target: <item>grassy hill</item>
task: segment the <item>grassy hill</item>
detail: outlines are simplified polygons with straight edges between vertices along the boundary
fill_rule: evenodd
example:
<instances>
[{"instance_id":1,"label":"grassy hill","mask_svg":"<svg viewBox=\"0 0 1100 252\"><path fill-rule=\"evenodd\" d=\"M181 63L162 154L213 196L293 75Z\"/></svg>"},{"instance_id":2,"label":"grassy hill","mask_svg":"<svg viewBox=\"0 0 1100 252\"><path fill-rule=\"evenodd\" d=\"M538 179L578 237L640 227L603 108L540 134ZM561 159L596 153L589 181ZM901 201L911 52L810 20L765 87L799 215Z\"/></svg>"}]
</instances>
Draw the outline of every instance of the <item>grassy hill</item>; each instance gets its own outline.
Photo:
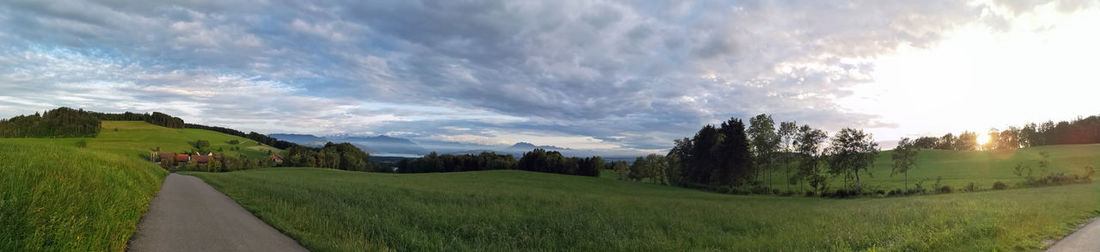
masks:
<instances>
[{"instance_id":1,"label":"grassy hill","mask_svg":"<svg viewBox=\"0 0 1100 252\"><path fill-rule=\"evenodd\" d=\"M279 151L247 139L211 131L192 129L172 129L141 122L119 121L102 121L102 133L95 138L0 138L0 251L31 251L38 250L57 251L119 251L123 250L167 172L147 160L150 149L160 147L163 151L178 152L191 150L190 144L199 139L210 141L213 149L223 148L228 155L243 154L253 158L264 158L268 150ZM78 142L87 142L85 149L77 147ZM229 144L230 139L240 141L238 145ZM240 147L240 151L230 150L230 146Z\"/></svg>"},{"instance_id":2,"label":"grassy hill","mask_svg":"<svg viewBox=\"0 0 1100 252\"><path fill-rule=\"evenodd\" d=\"M918 156L917 167L912 169L909 174L909 185L911 189L916 182L924 181L923 186L930 189L938 177L942 178L941 184L950 186L956 189L963 188L972 182L980 189L989 190L995 182L999 181L1012 185L1026 180L1014 174L1012 169L1019 163L1031 166L1036 177L1041 175L1037 164L1040 159L1040 152L1050 153L1050 172L1060 172L1068 174L1083 174L1083 167L1088 166L1100 168L1100 144L1090 144L1088 145L1061 145L1036 147L1016 150L998 151L976 151L966 152L942 150L921 150ZM888 190L902 188L904 184L904 176L900 174L891 175L893 163L890 156L893 151L884 151L879 154L871 171L872 176L861 175L866 188ZM784 170L780 169L772 174L771 184L774 189L787 190ZM842 178L833 178L830 184L834 189L843 184ZM791 185L791 189L797 191L799 185ZM792 165L791 172L795 169Z\"/></svg>"},{"instance_id":3,"label":"grassy hill","mask_svg":"<svg viewBox=\"0 0 1100 252\"><path fill-rule=\"evenodd\" d=\"M817 198L725 195L678 188L610 179L514 171L497 171L425 174L382 174L306 168L275 168L228 173L193 173L231 197L264 220L292 236L307 247L315 251L406 250L482 251L541 250L648 250L772 250L795 251L832 250L937 250L970 251L1037 249L1043 240L1060 238L1085 219L1100 214L1100 185L1094 184L879 199L873 198L834 200Z\"/></svg>"},{"instance_id":4,"label":"grassy hill","mask_svg":"<svg viewBox=\"0 0 1100 252\"><path fill-rule=\"evenodd\" d=\"M159 147L162 152L182 152L195 150L194 143L198 140L208 140L211 144L210 149L229 155L243 154L253 159L259 159L266 158L268 151L277 152L282 151L249 139L201 129L177 129L162 127L139 121L103 121L101 134L89 142L89 148L100 149L147 158L151 149ZM230 144L230 140L237 140L238 144ZM234 146L240 149L234 151Z\"/></svg>"}]
</instances>

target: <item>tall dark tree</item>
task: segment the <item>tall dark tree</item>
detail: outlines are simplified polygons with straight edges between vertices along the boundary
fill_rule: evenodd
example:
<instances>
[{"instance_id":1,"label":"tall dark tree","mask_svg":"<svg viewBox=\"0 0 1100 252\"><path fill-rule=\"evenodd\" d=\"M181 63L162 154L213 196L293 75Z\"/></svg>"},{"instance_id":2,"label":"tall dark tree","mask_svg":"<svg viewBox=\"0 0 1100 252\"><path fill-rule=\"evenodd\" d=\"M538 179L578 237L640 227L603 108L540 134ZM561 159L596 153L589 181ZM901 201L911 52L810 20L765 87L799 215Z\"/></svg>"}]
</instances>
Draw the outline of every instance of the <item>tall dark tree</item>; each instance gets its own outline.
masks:
<instances>
[{"instance_id":1,"label":"tall dark tree","mask_svg":"<svg viewBox=\"0 0 1100 252\"><path fill-rule=\"evenodd\" d=\"M741 185L753 183L753 175L756 173L748 139L745 130L745 125L740 119L732 118L723 123L719 132L722 137L718 145L718 153L712 155L720 159L719 165L715 172L716 177L714 181L717 185L725 186L732 185Z\"/></svg>"}]
</instances>

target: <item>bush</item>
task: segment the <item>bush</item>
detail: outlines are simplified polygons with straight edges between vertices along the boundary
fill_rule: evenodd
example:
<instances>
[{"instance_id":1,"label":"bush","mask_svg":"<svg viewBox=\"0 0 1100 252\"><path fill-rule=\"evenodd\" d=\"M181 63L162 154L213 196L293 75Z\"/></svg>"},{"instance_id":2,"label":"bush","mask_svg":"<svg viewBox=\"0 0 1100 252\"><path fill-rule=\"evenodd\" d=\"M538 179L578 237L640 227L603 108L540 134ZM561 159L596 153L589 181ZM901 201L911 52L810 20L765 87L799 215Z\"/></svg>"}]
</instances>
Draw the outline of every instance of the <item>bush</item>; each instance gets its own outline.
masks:
<instances>
[{"instance_id":1,"label":"bush","mask_svg":"<svg viewBox=\"0 0 1100 252\"><path fill-rule=\"evenodd\" d=\"M804 194L805 197L812 197L816 196L816 193L812 191L806 191Z\"/></svg>"},{"instance_id":2,"label":"bush","mask_svg":"<svg viewBox=\"0 0 1100 252\"><path fill-rule=\"evenodd\" d=\"M76 142L76 146L80 148L84 148L87 147L87 141L85 140L80 140Z\"/></svg>"},{"instance_id":3,"label":"bush","mask_svg":"<svg viewBox=\"0 0 1100 252\"><path fill-rule=\"evenodd\" d=\"M971 182L967 185L966 190L966 191L970 192L974 192L978 189L974 182Z\"/></svg>"},{"instance_id":4,"label":"bush","mask_svg":"<svg viewBox=\"0 0 1100 252\"><path fill-rule=\"evenodd\" d=\"M992 189L995 190L1002 190L1007 189L1007 185L1004 183L1000 181L998 181L994 183Z\"/></svg>"},{"instance_id":5,"label":"bush","mask_svg":"<svg viewBox=\"0 0 1100 252\"><path fill-rule=\"evenodd\" d=\"M886 196L889 197L903 196L907 193L901 189L894 189L887 192Z\"/></svg>"},{"instance_id":6,"label":"bush","mask_svg":"<svg viewBox=\"0 0 1100 252\"><path fill-rule=\"evenodd\" d=\"M952 193L953 191L952 187L945 185L941 187L937 190L938 192L939 193Z\"/></svg>"},{"instance_id":7,"label":"bush","mask_svg":"<svg viewBox=\"0 0 1100 252\"><path fill-rule=\"evenodd\" d=\"M235 139L233 140L228 141L228 143L232 145L236 145L240 143L240 141Z\"/></svg>"}]
</instances>

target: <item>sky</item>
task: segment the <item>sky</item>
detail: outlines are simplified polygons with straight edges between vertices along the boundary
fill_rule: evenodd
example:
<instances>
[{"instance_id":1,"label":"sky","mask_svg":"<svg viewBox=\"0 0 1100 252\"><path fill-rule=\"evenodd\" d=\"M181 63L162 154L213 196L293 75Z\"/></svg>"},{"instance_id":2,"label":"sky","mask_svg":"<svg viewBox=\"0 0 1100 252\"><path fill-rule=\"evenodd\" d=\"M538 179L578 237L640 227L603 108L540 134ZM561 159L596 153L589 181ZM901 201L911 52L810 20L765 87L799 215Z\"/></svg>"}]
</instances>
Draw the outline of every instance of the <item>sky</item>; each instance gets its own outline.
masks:
<instances>
[{"instance_id":1,"label":"sky","mask_svg":"<svg viewBox=\"0 0 1100 252\"><path fill-rule=\"evenodd\" d=\"M793 121L834 132L847 126L867 130L887 148L900 137L935 136L950 132L973 131L1098 114L1100 82L1095 65L1100 56L1100 4L1096 1L989 1L572 1L268 1L18 1L0 1L0 118L65 106L105 112L165 112L196 123L267 133L382 135L407 138L425 145L501 146L520 141L610 153L660 153L671 147L674 139L689 137L703 125L766 113L778 121Z\"/></svg>"}]
</instances>

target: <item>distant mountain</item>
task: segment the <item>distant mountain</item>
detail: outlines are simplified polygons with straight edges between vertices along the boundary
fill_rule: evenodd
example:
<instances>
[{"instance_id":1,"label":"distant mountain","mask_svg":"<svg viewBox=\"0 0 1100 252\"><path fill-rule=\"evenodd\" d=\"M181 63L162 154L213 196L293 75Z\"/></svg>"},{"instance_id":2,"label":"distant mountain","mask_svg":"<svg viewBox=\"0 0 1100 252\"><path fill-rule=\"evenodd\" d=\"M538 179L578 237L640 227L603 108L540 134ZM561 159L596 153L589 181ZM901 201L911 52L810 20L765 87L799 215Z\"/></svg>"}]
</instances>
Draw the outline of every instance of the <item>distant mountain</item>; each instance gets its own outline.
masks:
<instances>
[{"instance_id":1,"label":"distant mountain","mask_svg":"<svg viewBox=\"0 0 1100 252\"><path fill-rule=\"evenodd\" d=\"M536 149L542 149L550 151L561 151L572 150L568 148L564 148L550 145L535 145L531 143L525 142L519 142L502 151L511 152L527 152Z\"/></svg>"},{"instance_id":2,"label":"distant mountain","mask_svg":"<svg viewBox=\"0 0 1100 252\"><path fill-rule=\"evenodd\" d=\"M422 155L429 153L426 149L408 139L387 136L383 135L375 136L364 136L336 135L324 137L320 137L312 135L298 134L271 134L270 136L278 139L295 143L305 146L316 147L322 147L328 142L332 142L336 143L345 142L351 143L373 155L410 157Z\"/></svg>"},{"instance_id":3,"label":"distant mountain","mask_svg":"<svg viewBox=\"0 0 1100 252\"><path fill-rule=\"evenodd\" d=\"M302 134L271 134L268 136L281 140L291 142L301 145L305 146L314 147L321 147L325 145L328 141L327 139L320 137L312 135Z\"/></svg>"},{"instance_id":4,"label":"distant mountain","mask_svg":"<svg viewBox=\"0 0 1100 252\"><path fill-rule=\"evenodd\" d=\"M334 142L348 142L356 145L368 152L374 155L398 155L402 156L415 155L421 155L428 154L429 151L408 139L387 136L383 135L375 136L355 136L339 135L337 136L329 136L328 139Z\"/></svg>"}]
</instances>

